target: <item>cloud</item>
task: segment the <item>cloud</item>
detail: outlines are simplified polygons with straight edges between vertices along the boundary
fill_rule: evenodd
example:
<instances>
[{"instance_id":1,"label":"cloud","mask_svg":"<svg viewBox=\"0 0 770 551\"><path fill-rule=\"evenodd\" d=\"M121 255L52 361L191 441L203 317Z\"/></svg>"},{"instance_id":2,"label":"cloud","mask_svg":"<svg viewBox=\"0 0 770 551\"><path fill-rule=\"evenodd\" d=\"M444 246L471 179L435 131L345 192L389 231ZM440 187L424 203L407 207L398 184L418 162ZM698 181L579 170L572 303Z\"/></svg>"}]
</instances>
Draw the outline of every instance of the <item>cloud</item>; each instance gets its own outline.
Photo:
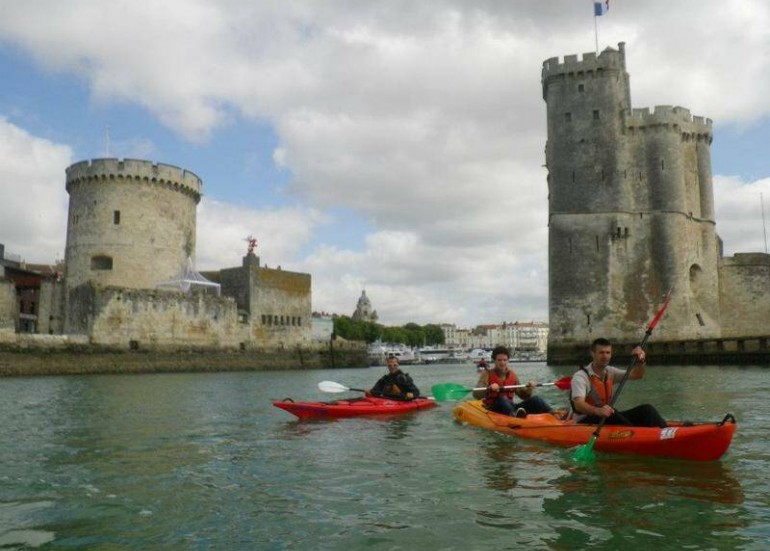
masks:
<instances>
[{"instance_id":1,"label":"cloud","mask_svg":"<svg viewBox=\"0 0 770 551\"><path fill-rule=\"evenodd\" d=\"M33 136L5 119L0 117L0 204L2 208L0 219L0 234L6 246L6 253L19 255L23 259L33 263L52 263L58 258L63 259L64 255L67 211L67 194L65 188L65 169L72 161L72 152L69 147Z\"/></svg>"},{"instance_id":2,"label":"cloud","mask_svg":"<svg viewBox=\"0 0 770 551\"><path fill-rule=\"evenodd\" d=\"M717 176L714 178L716 230L723 242L725 256L730 256L738 252L768 252L767 232L770 228L770 177L751 182L745 182L736 177Z\"/></svg>"},{"instance_id":3,"label":"cloud","mask_svg":"<svg viewBox=\"0 0 770 551\"><path fill-rule=\"evenodd\" d=\"M329 222L329 217L317 210L299 207L273 208L258 210L209 199L204 197L198 207L197 220L196 269L208 270L240 266L247 249L247 237L252 236L258 240L256 254L263 257L263 264L268 263L275 267L271 259L294 259L317 227ZM286 269L292 270L292 266L285 266Z\"/></svg>"}]
</instances>

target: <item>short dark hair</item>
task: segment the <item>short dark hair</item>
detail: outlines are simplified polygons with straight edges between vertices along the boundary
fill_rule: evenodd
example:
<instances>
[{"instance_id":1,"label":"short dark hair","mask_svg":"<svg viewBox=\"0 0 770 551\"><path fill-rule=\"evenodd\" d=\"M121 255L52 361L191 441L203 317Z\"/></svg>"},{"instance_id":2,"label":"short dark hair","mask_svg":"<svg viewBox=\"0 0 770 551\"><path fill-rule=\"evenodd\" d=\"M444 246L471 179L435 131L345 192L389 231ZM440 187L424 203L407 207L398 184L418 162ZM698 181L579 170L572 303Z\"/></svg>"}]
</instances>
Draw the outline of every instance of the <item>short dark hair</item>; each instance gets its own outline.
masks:
<instances>
[{"instance_id":1,"label":"short dark hair","mask_svg":"<svg viewBox=\"0 0 770 551\"><path fill-rule=\"evenodd\" d=\"M612 345L611 341L606 338L601 337L596 339L592 342L590 350L595 351L597 347L602 346L612 346Z\"/></svg>"},{"instance_id":2,"label":"short dark hair","mask_svg":"<svg viewBox=\"0 0 770 551\"><path fill-rule=\"evenodd\" d=\"M502 345L498 345L493 349L492 354L492 359L495 360L498 354L505 354L509 359L510 357L510 351L506 346Z\"/></svg>"}]
</instances>

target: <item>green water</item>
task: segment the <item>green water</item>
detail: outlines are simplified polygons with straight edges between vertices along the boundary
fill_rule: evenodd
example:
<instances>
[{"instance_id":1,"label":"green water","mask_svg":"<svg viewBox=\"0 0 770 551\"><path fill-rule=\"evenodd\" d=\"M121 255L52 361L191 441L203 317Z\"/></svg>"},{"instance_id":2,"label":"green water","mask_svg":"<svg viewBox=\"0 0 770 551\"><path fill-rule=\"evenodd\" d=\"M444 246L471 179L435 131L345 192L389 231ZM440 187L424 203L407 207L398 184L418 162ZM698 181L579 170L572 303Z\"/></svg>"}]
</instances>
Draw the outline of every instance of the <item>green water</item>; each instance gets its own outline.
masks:
<instances>
[{"instance_id":1,"label":"green water","mask_svg":"<svg viewBox=\"0 0 770 551\"><path fill-rule=\"evenodd\" d=\"M729 453L718 463L694 463L601 454L593 466L576 466L571 460L572 451L510 438L453 422L450 404L400 417L301 422L270 404L272 399L332 399L316 390L319 380L332 380L351 387L370 387L386 368L315 371L0 379L0 549L344 549L348 550L433 549L619 549L770 550L770 440L769 372L762 368L649 367L645 380L628 383L619 405L626 408L645 400L654 403L667 418L718 420L729 410L740 423ZM474 383L473 365L406 367L423 391L440 382ZM552 382L570 371L538 364L516 364L520 377ZM553 388L540 391L552 403L563 404L564 394Z\"/></svg>"}]
</instances>

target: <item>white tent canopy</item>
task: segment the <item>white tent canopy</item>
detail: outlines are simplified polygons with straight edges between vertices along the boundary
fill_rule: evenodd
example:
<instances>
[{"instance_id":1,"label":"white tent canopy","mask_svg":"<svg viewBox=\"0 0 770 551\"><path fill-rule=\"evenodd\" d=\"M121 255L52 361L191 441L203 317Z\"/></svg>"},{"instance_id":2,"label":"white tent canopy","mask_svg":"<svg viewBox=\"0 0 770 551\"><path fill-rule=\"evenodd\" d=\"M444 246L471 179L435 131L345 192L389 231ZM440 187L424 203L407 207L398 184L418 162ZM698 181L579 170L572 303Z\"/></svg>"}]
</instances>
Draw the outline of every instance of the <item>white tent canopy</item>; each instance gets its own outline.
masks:
<instances>
[{"instance_id":1,"label":"white tent canopy","mask_svg":"<svg viewBox=\"0 0 770 551\"><path fill-rule=\"evenodd\" d=\"M179 290L186 293L196 286L208 289L215 289L217 295L221 295L221 285L208 280L199 273L194 270L192 258L188 257L187 261L178 275L173 279L157 283L155 288L161 288Z\"/></svg>"}]
</instances>

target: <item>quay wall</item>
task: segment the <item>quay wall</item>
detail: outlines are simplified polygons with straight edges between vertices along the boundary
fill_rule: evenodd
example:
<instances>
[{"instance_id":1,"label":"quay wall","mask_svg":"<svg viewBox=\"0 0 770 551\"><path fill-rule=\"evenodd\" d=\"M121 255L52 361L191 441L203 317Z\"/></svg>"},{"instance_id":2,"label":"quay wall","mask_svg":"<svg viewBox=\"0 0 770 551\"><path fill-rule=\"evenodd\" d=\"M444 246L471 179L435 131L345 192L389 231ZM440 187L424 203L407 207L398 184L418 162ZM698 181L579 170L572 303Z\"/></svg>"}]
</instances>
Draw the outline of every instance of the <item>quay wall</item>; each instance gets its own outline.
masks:
<instances>
[{"instance_id":1,"label":"quay wall","mask_svg":"<svg viewBox=\"0 0 770 551\"><path fill-rule=\"evenodd\" d=\"M733 338L722 338L669 341L651 341L646 344L646 350L649 363L659 365L767 365L770 361L770 335ZM587 365L590 361L589 342L583 345L557 346L548 346L548 364L555 366L569 365L578 366ZM638 342L623 342L613 341L613 365L624 368L630 363L631 358L629 353Z\"/></svg>"},{"instance_id":2,"label":"quay wall","mask_svg":"<svg viewBox=\"0 0 770 551\"><path fill-rule=\"evenodd\" d=\"M320 343L313 345L280 348L272 347L243 350L229 350L190 348L142 350L119 349L89 344L87 337L77 338L41 335L28 335L35 338L19 338L12 341L0 342L0 377L102 374L133 374L195 372L294 370L365 367L367 360L365 343L338 340L333 343Z\"/></svg>"}]
</instances>

